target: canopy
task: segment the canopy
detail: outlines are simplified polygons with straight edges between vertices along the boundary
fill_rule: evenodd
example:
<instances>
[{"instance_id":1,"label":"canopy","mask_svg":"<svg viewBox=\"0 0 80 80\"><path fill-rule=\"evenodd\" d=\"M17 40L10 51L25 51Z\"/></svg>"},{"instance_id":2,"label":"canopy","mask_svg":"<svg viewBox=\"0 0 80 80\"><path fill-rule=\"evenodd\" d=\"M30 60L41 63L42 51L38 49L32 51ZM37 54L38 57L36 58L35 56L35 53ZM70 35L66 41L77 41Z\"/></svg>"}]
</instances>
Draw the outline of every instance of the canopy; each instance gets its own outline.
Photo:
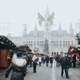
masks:
<instances>
[{"instance_id":1,"label":"canopy","mask_svg":"<svg viewBox=\"0 0 80 80\"><path fill-rule=\"evenodd\" d=\"M10 40L6 37L4 36L0 36L0 47L1 49L5 48L14 49L16 48L16 45Z\"/></svg>"},{"instance_id":2,"label":"canopy","mask_svg":"<svg viewBox=\"0 0 80 80\"><path fill-rule=\"evenodd\" d=\"M29 53L31 53L32 50L30 49L28 45L22 45L18 47L17 46L17 50L25 51Z\"/></svg>"}]
</instances>

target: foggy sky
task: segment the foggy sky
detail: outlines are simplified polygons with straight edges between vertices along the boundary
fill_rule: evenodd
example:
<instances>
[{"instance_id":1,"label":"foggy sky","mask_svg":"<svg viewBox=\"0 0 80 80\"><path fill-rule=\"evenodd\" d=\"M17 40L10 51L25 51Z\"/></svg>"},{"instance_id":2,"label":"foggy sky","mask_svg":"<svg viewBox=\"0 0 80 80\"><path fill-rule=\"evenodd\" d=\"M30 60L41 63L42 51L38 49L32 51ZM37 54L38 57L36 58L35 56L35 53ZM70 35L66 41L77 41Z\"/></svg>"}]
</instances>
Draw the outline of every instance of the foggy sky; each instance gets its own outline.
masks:
<instances>
[{"instance_id":1,"label":"foggy sky","mask_svg":"<svg viewBox=\"0 0 80 80\"><path fill-rule=\"evenodd\" d=\"M56 29L60 23L62 24L62 28L66 30L70 29L69 28L70 23L74 24L73 25L73 28L76 29L75 32L79 31L78 28L77 26L76 28L76 23L79 23L80 19L80 0L0 0L0 34L2 34L6 35L8 33L12 33L14 35L21 35L23 31L23 24L27 24L27 28L28 32L34 29L35 24L37 24L38 28L40 28L40 26L38 24L37 17L37 13L40 12L44 17L46 10L47 6L48 7L51 14L53 12L55 13L54 24L53 28L55 28ZM41 28L43 28L42 26Z\"/></svg>"}]
</instances>

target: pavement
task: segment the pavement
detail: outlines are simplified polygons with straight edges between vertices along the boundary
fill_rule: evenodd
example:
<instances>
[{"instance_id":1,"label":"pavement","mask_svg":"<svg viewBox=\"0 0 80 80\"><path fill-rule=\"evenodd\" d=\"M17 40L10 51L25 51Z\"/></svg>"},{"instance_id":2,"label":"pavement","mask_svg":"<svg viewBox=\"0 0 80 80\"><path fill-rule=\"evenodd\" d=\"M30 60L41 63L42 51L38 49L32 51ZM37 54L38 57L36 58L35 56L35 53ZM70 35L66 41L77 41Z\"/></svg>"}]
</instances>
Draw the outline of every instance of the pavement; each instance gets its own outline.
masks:
<instances>
[{"instance_id":1,"label":"pavement","mask_svg":"<svg viewBox=\"0 0 80 80\"><path fill-rule=\"evenodd\" d=\"M6 80L4 76L5 72L4 71L0 71L0 80Z\"/></svg>"},{"instance_id":2,"label":"pavement","mask_svg":"<svg viewBox=\"0 0 80 80\"><path fill-rule=\"evenodd\" d=\"M80 68L70 68L69 71L69 79L66 79L65 72L64 75L65 76L61 77L61 67L56 67L56 63L54 62L53 66L53 70L51 71L53 71L52 75L52 79L51 80L80 80ZM56 79L54 79L54 78L55 78Z\"/></svg>"},{"instance_id":3,"label":"pavement","mask_svg":"<svg viewBox=\"0 0 80 80\"><path fill-rule=\"evenodd\" d=\"M60 74L61 72L61 68L60 67L56 67L56 63L54 60L53 67L52 69L50 66L50 64L47 68L46 65L42 65L40 68L38 65L37 69L37 73L33 73L33 69L32 68L28 68L28 73L26 75L24 80L76 80L80 80L80 68L73 68L69 69L69 77L71 78L67 79L66 78L64 73L64 77L62 78ZM5 79L3 74L0 74L0 80L11 80L8 78ZM1 75L2 75L2 76L1 77Z\"/></svg>"}]
</instances>

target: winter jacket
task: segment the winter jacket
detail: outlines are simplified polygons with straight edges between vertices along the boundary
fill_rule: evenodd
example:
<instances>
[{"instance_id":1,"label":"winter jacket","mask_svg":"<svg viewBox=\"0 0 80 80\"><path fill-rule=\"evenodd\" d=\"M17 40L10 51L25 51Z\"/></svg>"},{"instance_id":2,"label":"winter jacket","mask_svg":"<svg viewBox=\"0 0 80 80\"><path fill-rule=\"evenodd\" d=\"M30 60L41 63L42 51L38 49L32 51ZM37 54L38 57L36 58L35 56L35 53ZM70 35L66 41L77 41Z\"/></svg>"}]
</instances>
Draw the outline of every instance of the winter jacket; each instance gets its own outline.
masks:
<instances>
[{"instance_id":1,"label":"winter jacket","mask_svg":"<svg viewBox=\"0 0 80 80\"><path fill-rule=\"evenodd\" d=\"M24 80L24 78L26 74L26 65L22 67L19 67L12 63L9 67L7 71L6 72L5 77L7 78L9 75L12 70L11 79L12 80Z\"/></svg>"}]
</instances>

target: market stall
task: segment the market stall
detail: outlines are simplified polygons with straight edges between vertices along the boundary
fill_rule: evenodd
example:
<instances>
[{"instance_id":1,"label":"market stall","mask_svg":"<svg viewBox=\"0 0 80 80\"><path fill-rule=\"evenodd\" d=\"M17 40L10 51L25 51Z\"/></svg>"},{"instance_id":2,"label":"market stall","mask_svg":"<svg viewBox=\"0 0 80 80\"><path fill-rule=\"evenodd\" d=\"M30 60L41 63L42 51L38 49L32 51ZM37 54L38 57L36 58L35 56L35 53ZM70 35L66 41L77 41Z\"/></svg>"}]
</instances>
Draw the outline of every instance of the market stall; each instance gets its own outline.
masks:
<instances>
[{"instance_id":1,"label":"market stall","mask_svg":"<svg viewBox=\"0 0 80 80\"><path fill-rule=\"evenodd\" d=\"M68 51L68 53L72 56L76 55L76 58L80 60L80 48L76 47L73 47L71 45Z\"/></svg>"},{"instance_id":2,"label":"market stall","mask_svg":"<svg viewBox=\"0 0 80 80\"><path fill-rule=\"evenodd\" d=\"M4 36L0 36L0 69L7 68L10 63L11 58L12 54L12 49L13 51L16 47L16 45L10 40L6 37Z\"/></svg>"}]
</instances>

